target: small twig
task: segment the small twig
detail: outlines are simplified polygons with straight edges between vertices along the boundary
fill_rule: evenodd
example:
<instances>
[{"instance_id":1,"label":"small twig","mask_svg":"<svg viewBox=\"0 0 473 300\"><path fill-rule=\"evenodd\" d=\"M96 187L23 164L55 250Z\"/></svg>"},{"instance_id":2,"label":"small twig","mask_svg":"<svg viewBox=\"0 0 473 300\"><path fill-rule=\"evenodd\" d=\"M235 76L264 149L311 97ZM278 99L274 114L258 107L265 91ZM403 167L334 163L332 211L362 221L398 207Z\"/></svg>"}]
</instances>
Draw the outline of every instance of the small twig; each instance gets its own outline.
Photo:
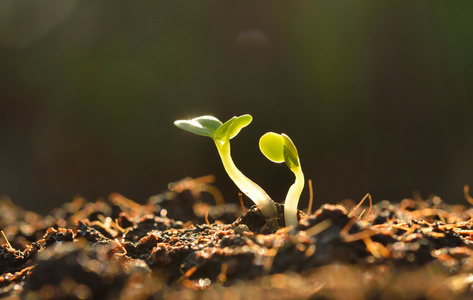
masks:
<instances>
[{"instance_id":1,"label":"small twig","mask_svg":"<svg viewBox=\"0 0 473 300\"><path fill-rule=\"evenodd\" d=\"M194 266L191 268L182 275L184 276L180 278L182 279L189 278L191 276L198 270L198 267L196 266Z\"/></svg>"},{"instance_id":2,"label":"small twig","mask_svg":"<svg viewBox=\"0 0 473 300\"><path fill-rule=\"evenodd\" d=\"M369 208L365 218L366 221L369 221L371 219L372 215L372 198L370 194L366 194L368 195L369 203ZM358 217L360 220L364 214L366 210L367 209L363 209L363 210Z\"/></svg>"},{"instance_id":3,"label":"small twig","mask_svg":"<svg viewBox=\"0 0 473 300\"><path fill-rule=\"evenodd\" d=\"M351 218L340 232L340 236L343 238L348 235L348 232L355 223L356 222L358 218L356 216Z\"/></svg>"},{"instance_id":4,"label":"small twig","mask_svg":"<svg viewBox=\"0 0 473 300\"><path fill-rule=\"evenodd\" d=\"M437 214L437 215L441 221L442 222L445 224L449 223L448 222L441 214L441 213L440 209Z\"/></svg>"},{"instance_id":5,"label":"small twig","mask_svg":"<svg viewBox=\"0 0 473 300\"><path fill-rule=\"evenodd\" d=\"M361 219L366 210L367 209L363 209L358 218Z\"/></svg>"},{"instance_id":6,"label":"small twig","mask_svg":"<svg viewBox=\"0 0 473 300\"><path fill-rule=\"evenodd\" d=\"M114 228L115 226L116 228L117 229L122 233L126 232L125 231L125 229L121 227L118 223L118 219L116 218L114 222L110 224L114 224Z\"/></svg>"},{"instance_id":7,"label":"small twig","mask_svg":"<svg viewBox=\"0 0 473 300\"><path fill-rule=\"evenodd\" d=\"M242 194L243 193L238 193L239 197L239 201L241 206L242 212L242 214L245 214L246 213L245 208L243 203Z\"/></svg>"},{"instance_id":8,"label":"small twig","mask_svg":"<svg viewBox=\"0 0 473 300\"><path fill-rule=\"evenodd\" d=\"M137 212L141 210L142 206L134 201L130 199L129 199L122 195L118 193L113 193L109 195L109 200L114 204L118 206L123 210L128 209L134 212Z\"/></svg>"},{"instance_id":9,"label":"small twig","mask_svg":"<svg viewBox=\"0 0 473 300\"><path fill-rule=\"evenodd\" d=\"M9 248L13 248L12 247L7 238L4 232L3 231L2 229L1 231L0 231Z\"/></svg>"},{"instance_id":10,"label":"small twig","mask_svg":"<svg viewBox=\"0 0 473 300\"><path fill-rule=\"evenodd\" d=\"M358 232L353 234L342 236L343 240L346 242L353 242L358 240L362 240L368 237L370 237L376 234L377 234L377 232L373 230L367 229L368 230Z\"/></svg>"},{"instance_id":11,"label":"small twig","mask_svg":"<svg viewBox=\"0 0 473 300\"><path fill-rule=\"evenodd\" d=\"M390 254L389 250L383 245L379 243L373 241L370 237L371 236L367 236L362 238L362 239L365 244L368 251L375 257L379 259L383 258L387 258L391 255Z\"/></svg>"},{"instance_id":12,"label":"small twig","mask_svg":"<svg viewBox=\"0 0 473 300\"><path fill-rule=\"evenodd\" d=\"M219 283L223 283L227 280L227 276L226 276L228 269L228 263L222 263L221 268L220 274L217 277L217 279Z\"/></svg>"},{"instance_id":13,"label":"small twig","mask_svg":"<svg viewBox=\"0 0 473 300\"><path fill-rule=\"evenodd\" d=\"M373 204L372 206L372 198L370 194L368 194L369 202L370 205L369 208L367 215L367 219L368 218L371 216L372 208Z\"/></svg>"},{"instance_id":14,"label":"small twig","mask_svg":"<svg viewBox=\"0 0 473 300\"><path fill-rule=\"evenodd\" d=\"M469 191L469 185L464 185L464 196L467 201L472 205L473 205L473 197L470 196Z\"/></svg>"},{"instance_id":15,"label":"small twig","mask_svg":"<svg viewBox=\"0 0 473 300\"><path fill-rule=\"evenodd\" d=\"M184 190L188 190L192 193L195 198L198 198L202 192L206 192L212 195L217 205L224 205L224 199L222 194L219 189L210 184L215 181L215 176L211 175L207 175L198 178L192 179L194 178L188 177L176 182L172 182L168 184L168 190L179 193L183 192Z\"/></svg>"},{"instance_id":16,"label":"small twig","mask_svg":"<svg viewBox=\"0 0 473 300\"><path fill-rule=\"evenodd\" d=\"M371 194L367 193L358 204L355 208L353 208L351 212L348 215L348 217L350 217L354 214L355 214L356 211L366 199L366 198Z\"/></svg>"},{"instance_id":17,"label":"small twig","mask_svg":"<svg viewBox=\"0 0 473 300\"><path fill-rule=\"evenodd\" d=\"M307 215L310 216L312 208L313 200L313 193L312 180L310 179L308 179L309 193L309 202L307 211Z\"/></svg>"},{"instance_id":18,"label":"small twig","mask_svg":"<svg viewBox=\"0 0 473 300\"><path fill-rule=\"evenodd\" d=\"M306 230L306 234L309 236L315 236L319 234L321 232L329 228L333 225L333 221L330 219L326 219L321 222Z\"/></svg>"},{"instance_id":19,"label":"small twig","mask_svg":"<svg viewBox=\"0 0 473 300\"><path fill-rule=\"evenodd\" d=\"M205 221L207 225L210 225L210 223L208 219L209 211L207 211L205 217Z\"/></svg>"},{"instance_id":20,"label":"small twig","mask_svg":"<svg viewBox=\"0 0 473 300\"><path fill-rule=\"evenodd\" d=\"M213 197L217 206L220 205L224 205L225 203L223 196L219 189L212 185L208 184L202 184L201 186L201 190L204 192L210 193Z\"/></svg>"}]
</instances>

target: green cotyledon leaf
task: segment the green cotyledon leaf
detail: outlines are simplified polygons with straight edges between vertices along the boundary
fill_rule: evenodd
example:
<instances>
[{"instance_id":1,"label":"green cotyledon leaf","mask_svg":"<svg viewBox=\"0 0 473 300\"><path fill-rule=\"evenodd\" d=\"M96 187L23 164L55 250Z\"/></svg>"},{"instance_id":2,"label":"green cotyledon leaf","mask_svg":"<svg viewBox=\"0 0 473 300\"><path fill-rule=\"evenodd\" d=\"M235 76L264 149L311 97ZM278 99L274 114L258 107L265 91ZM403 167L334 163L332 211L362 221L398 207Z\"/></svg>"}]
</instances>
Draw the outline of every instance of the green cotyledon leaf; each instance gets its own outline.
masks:
<instances>
[{"instance_id":1,"label":"green cotyledon leaf","mask_svg":"<svg viewBox=\"0 0 473 300\"><path fill-rule=\"evenodd\" d=\"M287 166L291 169L295 167L299 167L300 164L299 159L298 152L294 144L291 139L284 133L280 135L283 137L284 143L284 159L286 163Z\"/></svg>"},{"instance_id":2,"label":"green cotyledon leaf","mask_svg":"<svg viewBox=\"0 0 473 300\"><path fill-rule=\"evenodd\" d=\"M297 150L294 144L290 138L285 134L279 134L272 132L268 132L261 137L259 143L260 149L265 156L270 160L276 163L280 163L285 162L289 168L298 167L299 165L299 159Z\"/></svg>"},{"instance_id":3,"label":"green cotyledon leaf","mask_svg":"<svg viewBox=\"0 0 473 300\"><path fill-rule=\"evenodd\" d=\"M174 122L174 125L181 129L188 131L195 134L203 136L207 136L213 138L216 131L222 126L222 122L216 118L212 116L202 116L189 120L178 120Z\"/></svg>"},{"instance_id":4,"label":"green cotyledon leaf","mask_svg":"<svg viewBox=\"0 0 473 300\"><path fill-rule=\"evenodd\" d=\"M284 141L281 135L273 132L269 132L265 134L260 138L259 145L260 149L265 156L270 160L276 163L280 163L284 162Z\"/></svg>"},{"instance_id":5,"label":"green cotyledon leaf","mask_svg":"<svg viewBox=\"0 0 473 300\"><path fill-rule=\"evenodd\" d=\"M252 116L247 114L237 117L235 116L226 122L217 129L214 135L214 139L222 140L231 139L238 134L241 130L243 128L250 124L252 120Z\"/></svg>"}]
</instances>

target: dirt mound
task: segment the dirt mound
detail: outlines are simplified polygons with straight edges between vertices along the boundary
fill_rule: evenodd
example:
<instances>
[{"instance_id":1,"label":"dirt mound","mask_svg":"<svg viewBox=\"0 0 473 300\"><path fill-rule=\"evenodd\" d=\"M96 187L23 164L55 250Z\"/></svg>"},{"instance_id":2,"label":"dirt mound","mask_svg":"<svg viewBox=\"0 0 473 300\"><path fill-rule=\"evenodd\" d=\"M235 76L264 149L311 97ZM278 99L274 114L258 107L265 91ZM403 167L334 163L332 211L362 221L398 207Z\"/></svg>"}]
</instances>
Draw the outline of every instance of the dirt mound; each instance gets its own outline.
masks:
<instances>
[{"instance_id":1,"label":"dirt mound","mask_svg":"<svg viewBox=\"0 0 473 300\"><path fill-rule=\"evenodd\" d=\"M242 212L239 206L231 204L211 205L201 201L199 194L187 189L179 191L169 191L151 198L145 205L140 205L118 194L112 194L107 201L88 202L79 197L57 209L47 216L25 211L6 200L0 202L0 227L10 242L0 246L0 297L35 299L153 299L165 298L246 299L253 297L275 299L465 299L473 296L472 258L473 210L459 205L446 205L437 197L425 200L406 199L397 204L384 201L369 207L356 207L352 204L338 205L324 205L310 216L299 211L299 226L293 230L282 227L278 229L268 227L262 214L255 206ZM284 224L282 205L278 205L280 227Z\"/></svg>"}]
</instances>

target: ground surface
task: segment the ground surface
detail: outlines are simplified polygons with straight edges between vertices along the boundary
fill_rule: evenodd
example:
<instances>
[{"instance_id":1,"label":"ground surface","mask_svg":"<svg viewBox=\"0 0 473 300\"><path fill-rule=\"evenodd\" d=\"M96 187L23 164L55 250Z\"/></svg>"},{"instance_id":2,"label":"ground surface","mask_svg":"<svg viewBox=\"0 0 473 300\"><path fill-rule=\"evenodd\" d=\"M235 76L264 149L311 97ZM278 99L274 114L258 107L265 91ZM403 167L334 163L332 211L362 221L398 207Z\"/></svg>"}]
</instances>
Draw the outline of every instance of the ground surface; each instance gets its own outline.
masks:
<instances>
[{"instance_id":1,"label":"ground surface","mask_svg":"<svg viewBox=\"0 0 473 300\"><path fill-rule=\"evenodd\" d=\"M283 207L279 205L279 229L267 225L259 210L254 207L243 212L240 206L231 204L211 205L201 201L201 184L188 180L172 186L171 190L151 198L145 205L140 205L118 194L112 194L108 199L89 203L80 197L54 210L48 217L25 211L6 200L0 201L0 227L10 243L1 237L0 256L0 298L23 299L244 299L252 298L287 299L469 299L473 296L473 210L460 205L446 205L437 196L430 199L405 199L396 204L385 201L374 205L355 207L355 203L347 202L342 205L323 205L310 216L300 212L300 224L294 231L284 228Z\"/></svg>"}]
</instances>

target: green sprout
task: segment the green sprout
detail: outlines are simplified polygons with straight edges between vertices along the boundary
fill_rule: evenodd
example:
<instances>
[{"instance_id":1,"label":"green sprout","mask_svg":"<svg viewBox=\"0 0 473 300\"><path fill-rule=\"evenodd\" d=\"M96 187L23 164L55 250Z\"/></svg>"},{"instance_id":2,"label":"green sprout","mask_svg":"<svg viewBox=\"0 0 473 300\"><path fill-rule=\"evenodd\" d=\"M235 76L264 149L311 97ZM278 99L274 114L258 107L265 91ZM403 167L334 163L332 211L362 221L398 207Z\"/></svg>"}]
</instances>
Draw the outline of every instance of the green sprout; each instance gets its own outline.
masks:
<instances>
[{"instance_id":1,"label":"green sprout","mask_svg":"<svg viewBox=\"0 0 473 300\"><path fill-rule=\"evenodd\" d=\"M284 204L284 215L286 226L295 228L298 224L297 211L297 207L302 190L304 186L304 176L300 164L300 162L297 150L291 139L285 134L279 134L272 132L268 132L262 136L259 142L260 149L265 156L270 160L276 163L280 163L284 162L295 175L295 183L290 186Z\"/></svg>"},{"instance_id":2,"label":"green sprout","mask_svg":"<svg viewBox=\"0 0 473 300\"><path fill-rule=\"evenodd\" d=\"M235 165L231 157L230 140L238 134L242 128L246 127L252 120L252 116L247 114L238 117L234 117L224 123L212 116L203 116L188 120L178 120L174 122L177 127L195 134L212 138L214 141L226 172L240 190L254 202L266 218L271 219L277 218L278 213L274 202L261 187L246 177Z\"/></svg>"}]
</instances>

